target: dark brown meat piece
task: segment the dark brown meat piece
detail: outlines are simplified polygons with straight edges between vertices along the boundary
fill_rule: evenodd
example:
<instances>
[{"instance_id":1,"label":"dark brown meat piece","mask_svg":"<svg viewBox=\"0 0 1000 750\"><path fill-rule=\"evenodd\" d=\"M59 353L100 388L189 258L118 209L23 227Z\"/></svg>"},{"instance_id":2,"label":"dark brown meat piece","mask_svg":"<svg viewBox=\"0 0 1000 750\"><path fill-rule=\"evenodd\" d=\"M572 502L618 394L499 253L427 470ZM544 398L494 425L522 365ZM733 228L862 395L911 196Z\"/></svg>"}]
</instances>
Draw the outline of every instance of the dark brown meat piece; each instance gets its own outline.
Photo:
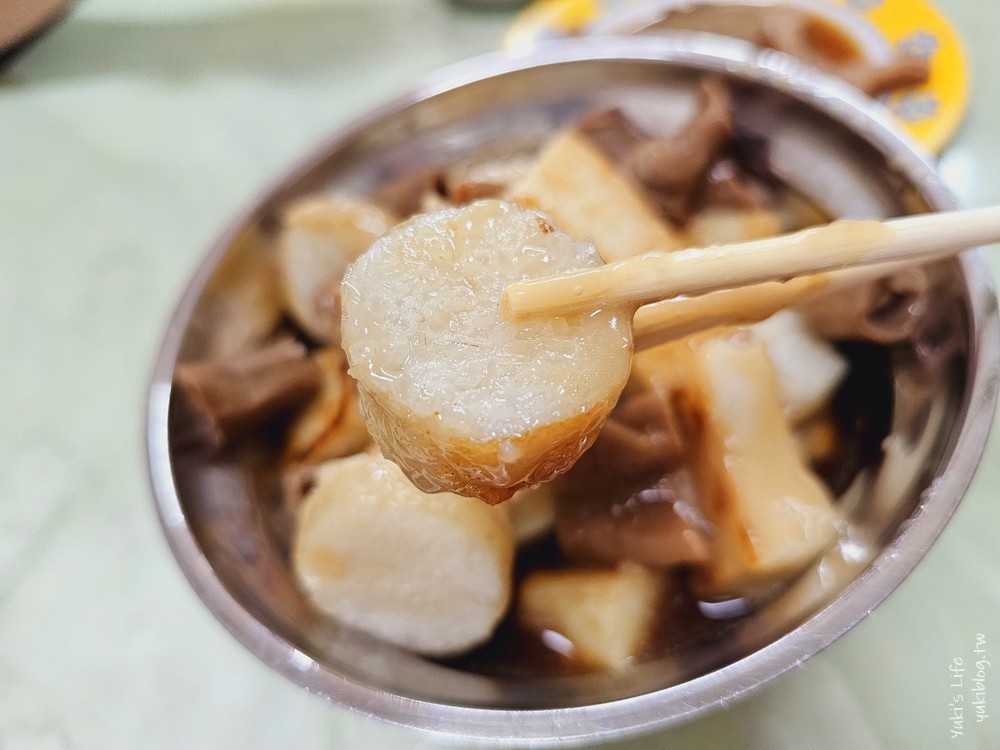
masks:
<instances>
[{"instance_id":1,"label":"dark brown meat piece","mask_svg":"<svg viewBox=\"0 0 1000 750\"><path fill-rule=\"evenodd\" d=\"M434 192L444 196L446 192L443 169L438 168L420 168L402 174L381 187L371 196L373 201L401 218L407 218L421 211L424 197L429 193Z\"/></svg>"},{"instance_id":2,"label":"dark brown meat piece","mask_svg":"<svg viewBox=\"0 0 1000 750\"><path fill-rule=\"evenodd\" d=\"M587 114L577 122L577 130L609 158L613 162L622 163L635 148L650 138L648 134L640 130L619 108L597 110Z\"/></svg>"},{"instance_id":3,"label":"dark brown meat piece","mask_svg":"<svg viewBox=\"0 0 1000 750\"><path fill-rule=\"evenodd\" d=\"M578 562L612 564L628 559L655 568L703 561L709 552L703 522L697 511L694 485L688 473L679 463L682 452L681 437L671 409L651 391L645 390L625 395L593 445L573 469L556 482L556 539L566 557Z\"/></svg>"},{"instance_id":4,"label":"dark brown meat piece","mask_svg":"<svg viewBox=\"0 0 1000 750\"><path fill-rule=\"evenodd\" d=\"M613 476L628 479L645 478L652 474L660 474L676 465L682 454L682 440L674 415L651 390L643 390L633 394L625 394L597 438L593 447L581 458L584 473Z\"/></svg>"},{"instance_id":5,"label":"dark brown meat piece","mask_svg":"<svg viewBox=\"0 0 1000 750\"><path fill-rule=\"evenodd\" d=\"M680 133L673 136L650 138L632 149L625 160L625 165L667 217L682 223L690 218L695 191L702 184L712 165L729 142L733 129L730 108L730 97L726 85L714 78L706 78L701 82L699 111Z\"/></svg>"},{"instance_id":6,"label":"dark brown meat piece","mask_svg":"<svg viewBox=\"0 0 1000 750\"><path fill-rule=\"evenodd\" d=\"M909 268L852 289L841 290L822 295L801 308L805 319L812 329L824 337L836 340L848 340L867 341L880 344L896 344L910 339L916 330L920 319L926 309L928 285L926 273L922 269Z\"/></svg>"},{"instance_id":7,"label":"dark brown meat piece","mask_svg":"<svg viewBox=\"0 0 1000 750\"><path fill-rule=\"evenodd\" d=\"M463 205L478 200L497 197L501 195L504 189L502 185L488 182L464 181L454 181L449 179L446 183L445 190L445 196L452 204Z\"/></svg>"},{"instance_id":8,"label":"dark brown meat piece","mask_svg":"<svg viewBox=\"0 0 1000 750\"><path fill-rule=\"evenodd\" d=\"M223 360L181 363L177 365L174 375L170 419L172 445L175 449L216 452L229 442L273 417L303 404L317 393L322 382L320 369L307 357L306 347L289 337L254 351Z\"/></svg>"},{"instance_id":9,"label":"dark brown meat piece","mask_svg":"<svg viewBox=\"0 0 1000 750\"><path fill-rule=\"evenodd\" d=\"M763 184L750 178L739 164L733 158L723 158L716 162L710 170L705 186L702 201L704 207L732 208L746 210L753 210L765 208L773 202L773 195Z\"/></svg>"},{"instance_id":10,"label":"dark brown meat piece","mask_svg":"<svg viewBox=\"0 0 1000 750\"><path fill-rule=\"evenodd\" d=\"M456 205L461 205L482 199L497 197L503 192L503 186L496 183L450 179L442 168L423 168L401 175L383 186L372 195L373 201L404 219L424 210L424 199L429 195L436 195Z\"/></svg>"},{"instance_id":11,"label":"dark brown meat piece","mask_svg":"<svg viewBox=\"0 0 1000 750\"><path fill-rule=\"evenodd\" d=\"M624 560L630 560L651 567L667 567L702 562L707 559L709 548L704 529L692 523L692 519L685 515L695 491L692 479L685 469L664 474L650 484L637 487L630 493L621 493L609 503L607 496L560 497L557 507L556 538L561 550L570 560L592 563L612 564Z\"/></svg>"},{"instance_id":12,"label":"dark brown meat piece","mask_svg":"<svg viewBox=\"0 0 1000 750\"><path fill-rule=\"evenodd\" d=\"M583 117L577 124L578 131L637 182L650 200L666 218L678 223L685 223L696 209L695 205L710 169L727 145L732 134L729 93L724 83L716 78L706 78L701 82L699 110L689 123L676 135L657 137L644 132L619 109L598 110Z\"/></svg>"}]
</instances>

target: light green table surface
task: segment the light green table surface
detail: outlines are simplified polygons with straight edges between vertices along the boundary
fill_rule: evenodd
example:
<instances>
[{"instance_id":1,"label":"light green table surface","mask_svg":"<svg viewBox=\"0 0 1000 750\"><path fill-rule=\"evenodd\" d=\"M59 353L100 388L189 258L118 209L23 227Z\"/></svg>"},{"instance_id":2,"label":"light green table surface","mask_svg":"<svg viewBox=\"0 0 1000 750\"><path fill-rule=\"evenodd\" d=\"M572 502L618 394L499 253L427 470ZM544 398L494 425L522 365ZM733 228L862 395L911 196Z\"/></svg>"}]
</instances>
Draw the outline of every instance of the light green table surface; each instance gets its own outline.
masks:
<instances>
[{"instance_id":1,"label":"light green table surface","mask_svg":"<svg viewBox=\"0 0 1000 750\"><path fill-rule=\"evenodd\" d=\"M511 13L462 11L434 0L329 2L93 0L19 61L0 84L0 749L47 748L393 748L437 746L425 738L335 710L270 671L223 631L188 588L159 534L143 473L142 419L145 382L166 315L195 264L228 218L274 174L335 126L441 64L495 48ZM888 602L835 646L739 705L676 730L615 747L896 750L1000 747L1000 669L987 687L992 718L949 740L949 665L956 656L968 661L978 632L1000 668L1000 441L993 441L970 496L928 558ZM939 0L969 43L976 89L967 121L941 163L946 177L966 206L1000 201L1000 77L999 4L991 0Z\"/></svg>"}]
</instances>

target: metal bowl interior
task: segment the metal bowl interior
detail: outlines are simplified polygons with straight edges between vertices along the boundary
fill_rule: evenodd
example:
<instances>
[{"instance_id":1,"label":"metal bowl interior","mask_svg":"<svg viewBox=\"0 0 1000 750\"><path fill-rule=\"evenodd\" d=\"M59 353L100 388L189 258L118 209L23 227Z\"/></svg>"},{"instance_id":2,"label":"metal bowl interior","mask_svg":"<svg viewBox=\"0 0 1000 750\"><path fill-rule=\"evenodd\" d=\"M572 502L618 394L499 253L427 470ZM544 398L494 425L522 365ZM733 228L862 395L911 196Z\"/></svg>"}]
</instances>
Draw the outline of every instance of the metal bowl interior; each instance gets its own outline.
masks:
<instances>
[{"instance_id":1,"label":"metal bowl interior","mask_svg":"<svg viewBox=\"0 0 1000 750\"><path fill-rule=\"evenodd\" d=\"M212 249L176 309L155 368L148 407L149 466L156 504L168 540L185 574L216 617L255 654L293 681L335 703L391 722L465 738L568 743L619 736L673 723L735 699L821 650L870 612L909 573L944 527L968 486L984 446L996 398L997 318L989 275L976 253L937 265L935 275L952 297L966 357L946 377L930 402L910 410L899 398L891 439L894 449L858 483L851 518L864 543L856 554L822 559L787 591L711 645L696 648L682 660L665 657L616 674L583 677L529 678L474 674L419 658L314 616L293 584L283 543L268 515L278 489L248 453L208 464L170 454L167 416L175 361L235 347L255 334L245 312L259 297L277 212L291 198L314 191L367 192L399 173L416 167L532 151L556 129L596 106L618 104L651 129L664 131L681 124L693 110L697 80L707 72L727 77L739 93L739 126L769 141L774 162L793 186L837 216L867 218L948 208L954 201L929 164L874 105L847 87L772 52L760 52L746 45L695 37L558 42L526 59L484 58L454 68L345 128L278 182L240 216ZM908 376L903 365L894 374L899 394Z\"/></svg>"}]
</instances>

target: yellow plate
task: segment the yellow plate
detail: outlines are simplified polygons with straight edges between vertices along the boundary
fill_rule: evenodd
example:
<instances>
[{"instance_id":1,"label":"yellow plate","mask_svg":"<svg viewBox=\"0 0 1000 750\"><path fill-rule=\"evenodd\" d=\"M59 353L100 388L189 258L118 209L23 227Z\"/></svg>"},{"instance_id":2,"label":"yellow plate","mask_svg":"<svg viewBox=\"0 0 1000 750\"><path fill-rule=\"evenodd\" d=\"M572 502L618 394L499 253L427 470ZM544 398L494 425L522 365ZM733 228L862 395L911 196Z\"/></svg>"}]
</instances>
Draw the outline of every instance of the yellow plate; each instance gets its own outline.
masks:
<instances>
[{"instance_id":1,"label":"yellow plate","mask_svg":"<svg viewBox=\"0 0 1000 750\"><path fill-rule=\"evenodd\" d=\"M910 133L932 153L938 153L957 129L967 105L969 78L965 49L954 28L940 12L925 0L749 0L748 4L786 4L816 8L824 5L849 21L856 32L861 25L862 36L875 37L887 51L900 50L929 59L931 73L927 84L895 91L880 98ZM676 2L651 0L536 0L520 14L504 39L505 48L523 51L546 39L586 34L620 16L641 14L644 6L679 8L709 3L713 0L680 0Z\"/></svg>"}]
</instances>

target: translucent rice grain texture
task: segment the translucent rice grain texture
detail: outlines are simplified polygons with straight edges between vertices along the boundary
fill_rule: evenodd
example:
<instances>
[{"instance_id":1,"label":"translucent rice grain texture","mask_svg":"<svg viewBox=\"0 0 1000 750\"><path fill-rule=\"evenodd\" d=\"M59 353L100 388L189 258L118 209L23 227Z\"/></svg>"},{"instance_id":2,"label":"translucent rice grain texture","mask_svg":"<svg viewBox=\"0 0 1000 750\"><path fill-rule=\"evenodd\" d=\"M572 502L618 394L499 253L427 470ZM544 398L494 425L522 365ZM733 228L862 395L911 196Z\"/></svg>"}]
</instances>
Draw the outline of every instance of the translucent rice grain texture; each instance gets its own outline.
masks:
<instances>
[{"instance_id":1,"label":"translucent rice grain texture","mask_svg":"<svg viewBox=\"0 0 1000 750\"><path fill-rule=\"evenodd\" d=\"M498 305L507 284L602 264L592 244L580 242L554 227L542 214L493 199L413 218L381 238L347 271L343 287L343 341L353 377L357 378L369 429L385 455L398 463L417 487L429 492L450 491L495 502L508 498L517 488L549 479L567 470L591 443L624 386L630 369L631 331L626 310L598 310L586 315L547 317L514 323L504 318Z\"/></svg>"}]
</instances>

